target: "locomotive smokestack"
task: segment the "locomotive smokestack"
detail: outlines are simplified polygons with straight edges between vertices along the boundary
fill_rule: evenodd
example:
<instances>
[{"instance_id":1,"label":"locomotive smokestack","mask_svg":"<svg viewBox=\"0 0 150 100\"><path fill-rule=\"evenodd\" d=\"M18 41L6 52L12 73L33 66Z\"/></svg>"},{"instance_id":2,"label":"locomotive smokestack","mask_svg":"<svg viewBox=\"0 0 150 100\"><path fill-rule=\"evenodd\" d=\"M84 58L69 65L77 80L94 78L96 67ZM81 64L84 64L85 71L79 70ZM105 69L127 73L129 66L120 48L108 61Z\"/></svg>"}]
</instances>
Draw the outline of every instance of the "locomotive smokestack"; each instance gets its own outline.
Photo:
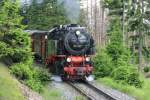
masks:
<instances>
[{"instance_id":1,"label":"locomotive smokestack","mask_svg":"<svg viewBox=\"0 0 150 100\"><path fill-rule=\"evenodd\" d=\"M66 9L66 14L69 19L71 22L72 23L77 23L78 19L79 19L80 9L80 5L79 0L58 0L58 4L64 3L62 4L64 4L65 11Z\"/></svg>"}]
</instances>

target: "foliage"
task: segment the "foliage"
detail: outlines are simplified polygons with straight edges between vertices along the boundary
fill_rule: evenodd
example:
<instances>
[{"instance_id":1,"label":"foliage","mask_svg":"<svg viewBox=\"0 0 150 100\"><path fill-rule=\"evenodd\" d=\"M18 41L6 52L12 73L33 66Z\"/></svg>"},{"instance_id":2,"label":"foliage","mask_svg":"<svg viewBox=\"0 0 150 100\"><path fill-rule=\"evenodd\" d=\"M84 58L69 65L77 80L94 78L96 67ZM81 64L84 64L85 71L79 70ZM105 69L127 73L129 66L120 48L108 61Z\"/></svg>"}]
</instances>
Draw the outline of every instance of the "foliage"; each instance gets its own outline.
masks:
<instances>
[{"instance_id":1,"label":"foliage","mask_svg":"<svg viewBox=\"0 0 150 100\"><path fill-rule=\"evenodd\" d=\"M9 71L6 66L0 63L0 100L25 100L24 96L23 96L19 87L18 88L19 82L12 77L9 72Z\"/></svg>"},{"instance_id":2,"label":"foliage","mask_svg":"<svg viewBox=\"0 0 150 100\"><path fill-rule=\"evenodd\" d=\"M137 71L137 69L136 69L132 66L121 66L113 70L112 75L110 75L114 78L113 79L119 82L126 83L130 85L132 85L136 87L142 87L142 82L139 77L139 75Z\"/></svg>"},{"instance_id":3,"label":"foliage","mask_svg":"<svg viewBox=\"0 0 150 100\"><path fill-rule=\"evenodd\" d=\"M88 12L86 12L82 9L81 8L80 13L79 19L77 23L82 26L85 26L86 28L87 24L86 17L87 13Z\"/></svg>"},{"instance_id":4,"label":"foliage","mask_svg":"<svg viewBox=\"0 0 150 100\"><path fill-rule=\"evenodd\" d=\"M130 65L130 53L128 49L124 46L122 40L123 40L122 35L120 24L120 20L119 19L114 19L110 25L110 30L108 31L110 42L106 47L106 48L105 52L98 52L94 60L95 68L95 74L97 78L102 77L110 77L114 79L114 80L123 84L127 84L132 85L136 87L142 87L142 82L140 78L139 79L139 74L137 70L137 69L134 68L133 65Z\"/></svg>"},{"instance_id":5,"label":"foliage","mask_svg":"<svg viewBox=\"0 0 150 100\"><path fill-rule=\"evenodd\" d=\"M148 0L115 0L104 0L104 7L109 9L109 14L110 20L113 20L117 18L115 17L119 17L120 21L122 21L122 30L124 33L124 42L129 43L130 39L133 39L130 41L134 42L138 41L138 43L137 43L139 48L138 51L138 62L140 65L138 66L142 66L142 58L143 54L142 50L145 44L144 45L143 41L147 41L148 40L144 40L144 36L145 37L149 34L150 30L150 21L149 17L150 13L149 8L150 10L150 1ZM133 44L132 46L134 46L133 48L137 45ZM136 53L134 50L132 53ZM134 38L129 38L131 36ZM132 34L135 33L136 35ZM146 51L145 53L147 53ZM136 57L135 59L137 59ZM142 69L141 67L140 69Z\"/></svg>"},{"instance_id":6,"label":"foliage","mask_svg":"<svg viewBox=\"0 0 150 100\"><path fill-rule=\"evenodd\" d=\"M150 71L150 67L146 66L145 68L144 66L144 72L149 72Z\"/></svg>"},{"instance_id":7,"label":"foliage","mask_svg":"<svg viewBox=\"0 0 150 100\"><path fill-rule=\"evenodd\" d=\"M1 50L0 57L3 58L11 58L14 64L11 67L11 73L15 75L18 79L23 80L28 86L34 90L38 91L42 91L41 90L43 86L47 82L49 78L49 74L47 71L39 69L36 69L32 67L32 54L30 46L31 41L30 38L27 33L26 34L23 30L25 27L21 24L22 20L22 18L20 15L20 5L18 1L16 0L15 1L9 0L2 0L0 4L0 52Z\"/></svg>"},{"instance_id":8,"label":"foliage","mask_svg":"<svg viewBox=\"0 0 150 100\"><path fill-rule=\"evenodd\" d=\"M116 0L118 1L110 0L104 0L104 4L105 8L108 8L114 10L112 9L122 8L123 7L123 3L122 0Z\"/></svg>"},{"instance_id":9,"label":"foliage","mask_svg":"<svg viewBox=\"0 0 150 100\"><path fill-rule=\"evenodd\" d=\"M24 80L32 78L32 72L29 66L26 65L22 63L17 63L19 64L13 64L15 65L11 66L11 73L13 74L18 78L22 80Z\"/></svg>"},{"instance_id":10,"label":"foliage","mask_svg":"<svg viewBox=\"0 0 150 100\"><path fill-rule=\"evenodd\" d=\"M25 84L31 88L32 89L36 91L41 92L43 86L49 81L50 75L46 69L35 68L30 65L28 65L23 63L19 63L17 64L13 64L15 65L11 66L11 73L15 75L15 76L21 80L25 81Z\"/></svg>"},{"instance_id":11,"label":"foliage","mask_svg":"<svg viewBox=\"0 0 150 100\"><path fill-rule=\"evenodd\" d=\"M33 0L30 6L29 4L27 8L25 4L23 10L22 10L22 14L25 18L24 20L28 23L23 23L28 25L27 29L31 29L34 30L32 29L43 30L48 30L54 26L55 25L61 24L65 24L69 22L65 14L65 10L63 4L57 4L57 1L55 0L43 0L43 2L41 3L37 3L36 0ZM23 11L24 10L25 8L25 11Z\"/></svg>"},{"instance_id":12,"label":"foliage","mask_svg":"<svg viewBox=\"0 0 150 100\"><path fill-rule=\"evenodd\" d=\"M41 92L43 87L42 83L38 80L36 80L32 78L31 79L25 80L25 84L32 89L38 92Z\"/></svg>"},{"instance_id":13,"label":"foliage","mask_svg":"<svg viewBox=\"0 0 150 100\"><path fill-rule=\"evenodd\" d=\"M128 49L124 47L123 42L123 37L121 29L120 20L116 18L116 19L111 21L110 25L110 29L108 31L110 42L106 47L107 54L111 56L112 60L115 61L120 60L118 59L122 58L126 61L130 60L128 59L130 54L129 50Z\"/></svg>"},{"instance_id":14,"label":"foliage","mask_svg":"<svg viewBox=\"0 0 150 100\"><path fill-rule=\"evenodd\" d=\"M111 73L112 69L112 65L111 58L107 55L105 50L100 50L97 54L95 58L93 59L94 63L94 68L95 66L94 71L94 75L97 77L102 77L109 76Z\"/></svg>"},{"instance_id":15,"label":"foliage","mask_svg":"<svg viewBox=\"0 0 150 100\"><path fill-rule=\"evenodd\" d=\"M33 78L40 81L44 86L48 80L49 82L50 78L50 74L47 69L41 68L35 68L32 70L34 70L33 74Z\"/></svg>"},{"instance_id":16,"label":"foliage","mask_svg":"<svg viewBox=\"0 0 150 100\"><path fill-rule=\"evenodd\" d=\"M25 33L23 31L24 27L25 26L21 25L22 18L19 14L19 2L16 0L17 1L6 0L2 0L0 4L0 37L0 49L2 52L0 53L0 57L7 57L12 58L12 60L16 63L22 62L26 62L29 61L29 58L32 58L32 54L30 48L30 40L29 36Z\"/></svg>"},{"instance_id":17,"label":"foliage","mask_svg":"<svg viewBox=\"0 0 150 100\"><path fill-rule=\"evenodd\" d=\"M141 88L143 84L142 80L139 78L139 74L136 68L135 67L135 66L129 64L129 62L127 62L124 58L126 57L119 58L116 63L115 61L114 63L113 59L104 52L100 51L102 52L99 52L96 56L93 61L94 61L94 76L95 74L96 78L105 77L110 77L114 79L114 80L119 82L123 84L127 84L132 85L136 87L140 87Z\"/></svg>"},{"instance_id":18,"label":"foliage","mask_svg":"<svg viewBox=\"0 0 150 100\"><path fill-rule=\"evenodd\" d=\"M8 48L6 43L4 42L0 42L0 52L1 50L0 54L0 58L8 55L9 54L13 54L13 50L10 48Z\"/></svg>"}]
</instances>

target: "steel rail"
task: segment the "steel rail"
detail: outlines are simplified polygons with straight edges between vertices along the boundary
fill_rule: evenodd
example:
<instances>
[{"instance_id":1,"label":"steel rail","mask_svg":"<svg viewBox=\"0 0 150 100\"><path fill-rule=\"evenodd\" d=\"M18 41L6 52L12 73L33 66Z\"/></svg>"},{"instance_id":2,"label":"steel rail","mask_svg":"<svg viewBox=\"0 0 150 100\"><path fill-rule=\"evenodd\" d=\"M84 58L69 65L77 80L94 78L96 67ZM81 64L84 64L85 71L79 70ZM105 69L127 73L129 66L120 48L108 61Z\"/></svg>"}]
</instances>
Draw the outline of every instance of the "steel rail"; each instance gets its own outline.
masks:
<instances>
[{"instance_id":1,"label":"steel rail","mask_svg":"<svg viewBox=\"0 0 150 100\"><path fill-rule=\"evenodd\" d=\"M101 90L92 84L88 82L84 82L84 85L89 88L89 89L94 91L96 93L100 95L103 95L105 98L105 100L117 100L110 95ZM86 92L87 91L83 89L74 82L67 82L67 84L68 84L79 92L83 95L89 100L97 100L94 95L91 94ZM98 99L101 100L101 98Z\"/></svg>"},{"instance_id":2,"label":"steel rail","mask_svg":"<svg viewBox=\"0 0 150 100\"><path fill-rule=\"evenodd\" d=\"M98 93L103 95L104 96L109 100L115 100L117 99L113 97L107 93L98 88L94 85L88 82L85 82L87 86L91 88Z\"/></svg>"},{"instance_id":3,"label":"steel rail","mask_svg":"<svg viewBox=\"0 0 150 100\"><path fill-rule=\"evenodd\" d=\"M88 94L86 94L86 92L76 85L72 82L67 82L67 84L68 84L80 93L84 96L89 100L93 100L93 97Z\"/></svg>"}]
</instances>

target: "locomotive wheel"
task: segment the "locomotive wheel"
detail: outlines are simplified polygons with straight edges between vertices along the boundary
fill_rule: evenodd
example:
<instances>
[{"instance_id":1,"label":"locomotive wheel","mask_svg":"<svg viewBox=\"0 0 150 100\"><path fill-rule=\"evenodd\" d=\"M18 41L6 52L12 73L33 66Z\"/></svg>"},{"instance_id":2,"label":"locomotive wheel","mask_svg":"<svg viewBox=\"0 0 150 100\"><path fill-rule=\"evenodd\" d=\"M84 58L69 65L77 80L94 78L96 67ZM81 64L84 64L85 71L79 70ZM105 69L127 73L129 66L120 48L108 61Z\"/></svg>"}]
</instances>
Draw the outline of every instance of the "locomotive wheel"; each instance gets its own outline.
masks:
<instances>
[{"instance_id":1,"label":"locomotive wheel","mask_svg":"<svg viewBox=\"0 0 150 100\"><path fill-rule=\"evenodd\" d=\"M63 81L67 81L67 73L65 73L61 75L61 77Z\"/></svg>"},{"instance_id":2,"label":"locomotive wheel","mask_svg":"<svg viewBox=\"0 0 150 100\"><path fill-rule=\"evenodd\" d=\"M49 72L54 73L55 73L54 64L50 63L47 65L47 68L49 68Z\"/></svg>"}]
</instances>

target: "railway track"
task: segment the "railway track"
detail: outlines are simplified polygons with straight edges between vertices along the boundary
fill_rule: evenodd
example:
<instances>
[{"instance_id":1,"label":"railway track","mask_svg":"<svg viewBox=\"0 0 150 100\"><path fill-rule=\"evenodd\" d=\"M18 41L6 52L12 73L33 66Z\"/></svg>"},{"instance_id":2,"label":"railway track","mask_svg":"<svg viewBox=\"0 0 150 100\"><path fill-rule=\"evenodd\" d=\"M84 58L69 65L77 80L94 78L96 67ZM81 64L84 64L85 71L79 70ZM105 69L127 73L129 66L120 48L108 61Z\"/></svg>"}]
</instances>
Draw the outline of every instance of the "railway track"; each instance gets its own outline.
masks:
<instances>
[{"instance_id":1,"label":"railway track","mask_svg":"<svg viewBox=\"0 0 150 100\"><path fill-rule=\"evenodd\" d=\"M117 100L106 93L99 89L95 86L90 83L86 82L82 83L76 82L67 82L67 84L68 84L74 88L83 95L89 100Z\"/></svg>"}]
</instances>

